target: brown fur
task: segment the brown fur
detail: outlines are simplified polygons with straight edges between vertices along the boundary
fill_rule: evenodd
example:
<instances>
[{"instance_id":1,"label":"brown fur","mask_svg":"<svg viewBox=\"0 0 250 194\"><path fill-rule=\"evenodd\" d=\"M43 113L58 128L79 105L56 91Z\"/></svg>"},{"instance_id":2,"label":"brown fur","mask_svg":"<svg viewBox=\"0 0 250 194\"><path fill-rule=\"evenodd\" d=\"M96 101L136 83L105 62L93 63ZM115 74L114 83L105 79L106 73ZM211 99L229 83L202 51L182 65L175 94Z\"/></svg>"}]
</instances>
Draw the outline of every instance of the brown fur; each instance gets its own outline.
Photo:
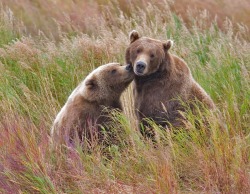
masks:
<instances>
[{"instance_id":1,"label":"brown fur","mask_svg":"<svg viewBox=\"0 0 250 194\"><path fill-rule=\"evenodd\" d=\"M183 118L179 111L185 111L180 101L181 100L185 102L191 102L195 100L198 100L205 104L208 108L213 109L215 106L211 98L193 78L189 68L183 60L176 56L169 53L169 50L172 45L172 41L162 42L161 41L145 37L139 37L138 32L132 31L130 35L130 44L126 51L126 63L132 65L135 73L134 88L135 108L137 112L137 117L139 121L145 123L143 118L151 118L158 124L165 126L169 123L175 127L182 126ZM141 74L137 69L138 62L143 62L146 66L145 70Z\"/></svg>"},{"instance_id":2,"label":"brown fur","mask_svg":"<svg viewBox=\"0 0 250 194\"><path fill-rule=\"evenodd\" d=\"M132 71L121 65L116 63L111 63L99 67L87 76L87 77L72 93L69 97L66 103L57 116L54 122L51 133L52 137L53 144L62 143L74 143L74 139L77 134L80 141L85 137L88 139L92 139L94 134L100 136L100 132L101 126L105 126L109 120L108 115L104 108L107 107L110 109L118 109L122 110L120 99L121 94L133 79L134 75Z\"/></svg>"}]
</instances>

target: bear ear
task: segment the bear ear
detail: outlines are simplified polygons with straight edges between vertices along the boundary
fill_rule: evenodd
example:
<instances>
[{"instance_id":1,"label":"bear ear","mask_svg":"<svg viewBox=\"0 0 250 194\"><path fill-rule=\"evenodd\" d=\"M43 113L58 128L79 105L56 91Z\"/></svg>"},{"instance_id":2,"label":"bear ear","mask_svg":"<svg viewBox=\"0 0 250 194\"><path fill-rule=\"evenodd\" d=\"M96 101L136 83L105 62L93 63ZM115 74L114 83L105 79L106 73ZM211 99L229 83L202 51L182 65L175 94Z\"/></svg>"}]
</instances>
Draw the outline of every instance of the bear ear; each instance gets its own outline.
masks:
<instances>
[{"instance_id":1,"label":"bear ear","mask_svg":"<svg viewBox=\"0 0 250 194\"><path fill-rule=\"evenodd\" d=\"M168 51L173 45L173 41L171 40L169 40L165 43L163 43L163 47L165 51Z\"/></svg>"},{"instance_id":2,"label":"bear ear","mask_svg":"<svg viewBox=\"0 0 250 194\"><path fill-rule=\"evenodd\" d=\"M96 80L92 78L93 79L89 79L85 81L85 84L88 89L95 89L93 88L97 87L97 81Z\"/></svg>"},{"instance_id":3,"label":"bear ear","mask_svg":"<svg viewBox=\"0 0 250 194\"><path fill-rule=\"evenodd\" d=\"M139 34L136 30L132 30L134 31L131 31L129 35L130 43L130 44L134 42L135 41L140 38L139 35Z\"/></svg>"}]
</instances>

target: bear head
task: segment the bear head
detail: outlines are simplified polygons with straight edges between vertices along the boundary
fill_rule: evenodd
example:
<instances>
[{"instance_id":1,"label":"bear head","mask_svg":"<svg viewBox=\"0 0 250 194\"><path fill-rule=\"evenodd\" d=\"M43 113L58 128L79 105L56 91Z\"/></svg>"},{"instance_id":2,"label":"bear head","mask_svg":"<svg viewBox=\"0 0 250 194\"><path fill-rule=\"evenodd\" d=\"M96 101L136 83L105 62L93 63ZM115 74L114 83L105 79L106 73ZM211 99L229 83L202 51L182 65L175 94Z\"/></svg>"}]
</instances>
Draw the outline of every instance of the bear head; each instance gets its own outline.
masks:
<instances>
[{"instance_id":1,"label":"bear head","mask_svg":"<svg viewBox=\"0 0 250 194\"><path fill-rule=\"evenodd\" d=\"M168 53L169 49L172 47L173 43L172 39L165 42L164 42L146 37L140 37L137 31L133 30L130 34L129 36L130 40L130 44L126 51L126 63L132 65L134 73L138 76L147 76L156 72L164 68L167 68L165 63L169 60Z\"/></svg>"},{"instance_id":2,"label":"bear head","mask_svg":"<svg viewBox=\"0 0 250 194\"><path fill-rule=\"evenodd\" d=\"M84 94L85 98L90 101L103 102L119 98L121 94L132 81L134 79L134 75L131 64L126 66L118 63L108 63L110 64L101 65L87 76L83 83L84 85L84 91L81 93Z\"/></svg>"}]
</instances>

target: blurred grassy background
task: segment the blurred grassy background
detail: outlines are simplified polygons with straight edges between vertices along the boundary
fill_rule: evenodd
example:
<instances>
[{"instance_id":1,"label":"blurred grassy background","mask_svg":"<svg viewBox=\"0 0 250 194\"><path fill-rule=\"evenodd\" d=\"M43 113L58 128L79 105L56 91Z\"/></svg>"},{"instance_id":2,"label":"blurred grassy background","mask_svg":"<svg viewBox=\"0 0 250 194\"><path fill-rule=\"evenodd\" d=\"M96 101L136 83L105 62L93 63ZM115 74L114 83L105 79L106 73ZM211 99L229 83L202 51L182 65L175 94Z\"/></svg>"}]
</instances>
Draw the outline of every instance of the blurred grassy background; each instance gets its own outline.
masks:
<instances>
[{"instance_id":1,"label":"blurred grassy background","mask_svg":"<svg viewBox=\"0 0 250 194\"><path fill-rule=\"evenodd\" d=\"M103 1L15 0L2 0L0 14L0 193L172 193L250 193L250 127L250 62L249 23L249 1L218 1L150 1ZM204 115L194 115L187 113L190 129L170 130L162 130L152 122L152 125L159 137L157 148L149 141L145 141L137 130L133 113L132 92L130 87L124 94L122 98L125 109L125 114L114 113L114 125L112 130L118 143L107 147L99 145L89 153L79 148L69 149L65 152L51 150L49 143L50 128L54 118L69 95L79 82L93 69L99 65L114 61L124 62L124 51L129 42L128 33L133 29L138 30L140 34L162 40L173 39L175 43L171 52L183 58L188 64L195 78L212 97L221 113L220 116L208 112L205 116L210 128L203 124ZM221 130L218 120L224 120L226 130ZM201 130L195 129L198 121ZM212 19L216 14L218 19ZM202 11L203 7L209 11Z\"/></svg>"},{"instance_id":2,"label":"blurred grassy background","mask_svg":"<svg viewBox=\"0 0 250 194\"><path fill-rule=\"evenodd\" d=\"M103 10L112 8L113 10L119 11L126 16L131 16L133 9L130 7L139 7L141 12L147 7L149 3L161 8L161 4L165 2L165 0L133 0L135 1L127 0L114 0L108 1L98 0L94 1L70 0L42 0L44 1L36 0L2 0L2 5L9 7L12 11L16 18L20 19L24 23L27 32L36 35L41 31L50 37L53 37L57 39L60 34L59 32L73 34L77 32L90 33L95 33L95 29L92 29L91 25L90 18L94 19L101 23L103 19L103 14L101 14ZM220 29L225 29L224 22L226 18L230 19L234 24L238 23L250 27L250 1L246 0L240 0L236 1L232 0L177 0L173 1L168 1L169 5L171 11L182 18L185 23L189 26L192 26L193 18L199 16L201 11L207 10L212 21L215 17ZM107 19L112 21L112 15L107 14Z\"/></svg>"}]
</instances>

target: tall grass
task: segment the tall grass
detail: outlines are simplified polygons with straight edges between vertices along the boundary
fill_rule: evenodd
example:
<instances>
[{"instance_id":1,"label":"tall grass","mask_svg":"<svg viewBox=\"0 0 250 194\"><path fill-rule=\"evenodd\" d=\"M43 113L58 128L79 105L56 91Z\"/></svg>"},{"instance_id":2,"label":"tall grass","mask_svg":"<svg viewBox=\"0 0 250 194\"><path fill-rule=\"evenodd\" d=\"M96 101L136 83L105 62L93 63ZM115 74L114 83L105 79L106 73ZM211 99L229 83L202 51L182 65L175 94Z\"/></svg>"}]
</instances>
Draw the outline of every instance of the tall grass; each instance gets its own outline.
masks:
<instances>
[{"instance_id":1,"label":"tall grass","mask_svg":"<svg viewBox=\"0 0 250 194\"><path fill-rule=\"evenodd\" d=\"M92 25L91 18L97 19L100 25L103 21L103 16L108 16L108 13L116 13L120 11L120 9L125 16L132 16L131 7L135 6L140 7L140 10L145 10L149 2L160 7L166 0L132 0L113 0L105 1L101 0L89 1L73 0L75 1L55 0L42 0L44 1L36 0L1 0L2 5L10 7L14 14L22 20L26 27L29 33L35 35L44 33L49 37L58 40L66 31L68 36L72 36L76 35L78 31L86 33L91 33L96 35L100 35ZM210 14L209 18L212 19L215 17L219 27L223 29L223 23L226 18L230 18L232 21L243 24L250 27L250 21L249 17L250 11L250 2L247 0L233 1L235 0L222 0L218 1L214 0L167 0L171 11L175 12L177 15L181 15L185 22L190 26L192 25L192 18L198 16L201 10L208 10ZM113 21L112 17L104 17L112 23ZM189 12L191 12L191 18Z\"/></svg>"},{"instance_id":2,"label":"tall grass","mask_svg":"<svg viewBox=\"0 0 250 194\"><path fill-rule=\"evenodd\" d=\"M246 38L248 31L241 25L235 33L233 24L228 20L223 23L225 31L221 31L216 22L210 20L205 11L192 19L192 24L188 28L181 18L171 11L167 2L160 5L146 4L143 10L137 6L129 5L130 15L124 13L119 5L106 7L100 10L98 19L94 17L85 20L92 25L87 34L83 34L75 28L76 32L68 34L62 30L58 32L60 37L58 43L41 33L40 36L28 36L21 23L17 22L8 10L2 8L0 16L0 31L1 35L0 46L0 192L5 193L250 193L250 130L249 126L250 120L250 44ZM99 145L94 148L91 153L79 148L69 149L65 152L51 150L49 143L50 139L49 135L51 125L55 116L65 102L68 96L76 86L91 70L99 65L113 61L124 61L124 52L128 42L128 33L133 29L138 30L142 35L164 40L171 38L175 43L171 53L176 54L184 59L188 64L195 78L211 96L220 111L220 114L207 112L206 114L194 115L187 113L189 129L180 129L164 130L152 123L158 138L157 144L142 138L138 131L133 112L133 101L131 87L122 96L125 114L113 113L114 122L112 130L116 143L107 147ZM208 122L210 127L203 123L204 119ZM221 122L225 125L222 131ZM196 128L199 121L199 130Z\"/></svg>"}]
</instances>

